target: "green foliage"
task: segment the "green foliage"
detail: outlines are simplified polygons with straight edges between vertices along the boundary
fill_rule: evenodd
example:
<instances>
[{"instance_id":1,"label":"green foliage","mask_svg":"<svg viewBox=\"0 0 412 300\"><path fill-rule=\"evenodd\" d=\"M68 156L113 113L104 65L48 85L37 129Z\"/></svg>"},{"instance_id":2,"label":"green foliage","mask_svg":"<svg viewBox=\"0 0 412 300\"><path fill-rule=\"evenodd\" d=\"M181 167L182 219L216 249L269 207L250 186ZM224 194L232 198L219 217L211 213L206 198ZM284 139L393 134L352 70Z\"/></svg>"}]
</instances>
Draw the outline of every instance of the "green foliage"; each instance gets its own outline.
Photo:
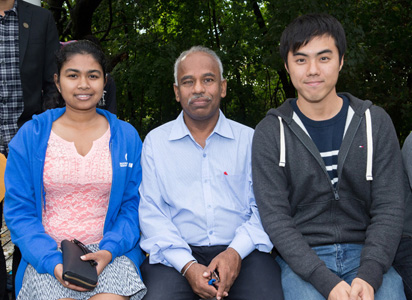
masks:
<instances>
[{"instance_id":1,"label":"green foliage","mask_svg":"<svg viewBox=\"0 0 412 300\"><path fill-rule=\"evenodd\" d=\"M112 74L116 81L117 88L118 116L133 124L143 136L153 128L175 118L180 111L180 105L174 100L173 85L173 63L180 53L194 45L203 45L214 49L221 58L225 69L224 75L228 81L228 95L222 102L221 108L228 117L254 127L263 117L268 109L279 104L283 99L276 71L266 58L271 51L261 29L258 25L251 4L246 1L191 1L185 0L178 3L171 1L143 1L126 3L119 1L113 4L112 9L114 14L112 28L103 47L112 58L124 52L127 58L114 67ZM109 20L108 2L104 1L94 14L93 31L97 37L101 37L106 31Z\"/></svg>"},{"instance_id":2,"label":"green foliage","mask_svg":"<svg viewBox=\"0 0 412 300\"><path fill-rule=\"evenodd\" d=\"M412 3L408 1L399 1L365 1L362 11L353 20L363 34L358 36L356 31L351 39L356 43L352 45L349 68L345 73L340 83L348 90L366 99L370 99L385 109L391 116L396 128L401 142L405 139L411 130L412 118L411 100L412 92L412 62L410 54L412 50Z\"/></svg>"},{"instance_id":3,"label":"green foliage","mask_svg":"<svg viewBox=\"0 0 412 300\"><path fill-rule=\"evenodd\" d=\"M180 105L174 100L173 85L173 63L180 53L194 45L204 45L216 51L222 60L228 82L228 93L221 106L228 117L253 127L262 119L269 108L279 106L285 99L285 86L291 84L278 76L285 70L278 52L280 35L288 23L299 15L312 12L327 12L339 19L346 30L348 45L345 61L338 85L338 91L348 91L360 98L369 99L386 109L392 117L401 141L410 133L412 121L411 99L412 93L411 59L412 47L412 2L407 0L360 0L356 1L342 0L290 0L286 1L194 0L167 1L163 0L103 0L93 15L92 33L102 40L102 46L112 59L112 74L116 81L117 89L118 115L133 124L143 137L153 128L175 118L180 111Z\"/></svg>"}]
</instances>

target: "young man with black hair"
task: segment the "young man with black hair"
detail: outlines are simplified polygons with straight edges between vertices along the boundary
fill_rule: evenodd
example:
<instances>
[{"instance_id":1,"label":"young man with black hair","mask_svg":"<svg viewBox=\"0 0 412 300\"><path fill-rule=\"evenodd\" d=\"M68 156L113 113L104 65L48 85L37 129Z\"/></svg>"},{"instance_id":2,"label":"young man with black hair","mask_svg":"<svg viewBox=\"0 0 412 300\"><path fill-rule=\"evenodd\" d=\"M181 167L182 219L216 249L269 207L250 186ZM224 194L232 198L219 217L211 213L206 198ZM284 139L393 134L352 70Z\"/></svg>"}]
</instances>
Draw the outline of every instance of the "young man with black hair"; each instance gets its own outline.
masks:
<instances>
[{"instance_id":1,"label":"young man with black hair","mask_svg":"<svg viewBox=\"0 0 412 300\"><path fill-rule=\"evenodd\" d=\"M280 44L280 52L292 82L297 91L298 98L286 100L279 108L270 110L255 130L252 151L252 166L254 190L263 225L279 254L277 260L282 270L282 284L286 300L342 299L349 300L394 299L398 300L405 299L401 278L391 266L402 231L404 202L402 161L399 145L391 119L384 111L370 102L360 100L348 93L337 93L335 87L343 64L346 47L346 37L342 26L333 16L322 14L312 14L298 17L283 32Z\"/></svg>"}]
</instances>

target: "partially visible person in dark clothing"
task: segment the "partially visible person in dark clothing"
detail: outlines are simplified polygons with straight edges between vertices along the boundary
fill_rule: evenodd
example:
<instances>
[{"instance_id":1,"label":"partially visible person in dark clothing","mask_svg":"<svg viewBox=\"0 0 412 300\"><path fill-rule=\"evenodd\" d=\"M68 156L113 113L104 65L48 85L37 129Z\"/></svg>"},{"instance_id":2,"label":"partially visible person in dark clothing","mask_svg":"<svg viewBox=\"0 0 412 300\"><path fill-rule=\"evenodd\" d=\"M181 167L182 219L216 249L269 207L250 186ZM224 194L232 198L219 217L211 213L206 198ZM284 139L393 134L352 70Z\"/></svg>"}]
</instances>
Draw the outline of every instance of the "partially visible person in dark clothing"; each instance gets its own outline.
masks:
<instances>
[{"instance_id":1,"label":"partially visible person in dark clothing","mask_svg":"<svg viewBox=\"0 0 412 300\"><path fill-rule=\"evenodd\" d=\"M412 133L406 139L403 145L402 152L404 167L406 173L405 188L406 189L405 194L406 199L405 206L405 213L404 226L402 236L395 258L393 265L394 267L401 276L403 280L405 294L408 300L412 300Z\"/></svg>"},{"instance_id":2,"label":"partially visible person in dark clothing","mask_svg":"<svg viewBox=\"0 0 412 300\"><path fill-rule=\"evenodd\" d=\"M116 87L114 78L109 74L111 73L107 73L107 81L104 90L103 96L99 103L97 105L98 108L105 109L109 111L114 114L118 113L117 112L116 97Z\"/></svg>"}]
</instances>

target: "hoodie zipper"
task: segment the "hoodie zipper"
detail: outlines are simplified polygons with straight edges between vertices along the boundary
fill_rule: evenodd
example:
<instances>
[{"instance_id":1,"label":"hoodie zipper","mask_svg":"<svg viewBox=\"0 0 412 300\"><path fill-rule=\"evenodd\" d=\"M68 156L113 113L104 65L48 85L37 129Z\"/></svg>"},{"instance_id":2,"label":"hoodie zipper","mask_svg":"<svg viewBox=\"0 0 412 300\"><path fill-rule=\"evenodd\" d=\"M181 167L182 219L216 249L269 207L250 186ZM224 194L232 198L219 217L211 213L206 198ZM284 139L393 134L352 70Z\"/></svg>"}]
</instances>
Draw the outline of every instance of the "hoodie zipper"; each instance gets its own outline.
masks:
<instances>
[{"instance_id":1,"label":"hoodie zipper","mask_svg":"<svg viewBox=\"0 0 412 300\"><path fill-rule=\"evenodd\" d=\"M338 192L336 188L333 188L334 194L335 201L336 200L340 200L340 197Z\"/></svg>"},{"instance_id":2,"label":"hoodie zipper","mask_svg":"<svg viewBox=\"0 0 412 300\"><path fill-rule=\"evenodd\" d=\"M334 195L334 198L337 202L337 200L340 200L340 198L337 187L339 182L339 180L338 181L337 185L335 188L332 184L328 173L325 167L321 167L323 170L323 172L327 178L328 181L331 187L332 191ZM317 161L318 161L316 158L316 153L313 153L311 149L308 146L299 136L291 126L289 126L289 129L294 133L297 138L301 140L302 143L305 147ZM282 120L280 117L280 122L282 122ZM339 175L338 174L338 179L339 179Z\"/></svg>"}]
</instances>

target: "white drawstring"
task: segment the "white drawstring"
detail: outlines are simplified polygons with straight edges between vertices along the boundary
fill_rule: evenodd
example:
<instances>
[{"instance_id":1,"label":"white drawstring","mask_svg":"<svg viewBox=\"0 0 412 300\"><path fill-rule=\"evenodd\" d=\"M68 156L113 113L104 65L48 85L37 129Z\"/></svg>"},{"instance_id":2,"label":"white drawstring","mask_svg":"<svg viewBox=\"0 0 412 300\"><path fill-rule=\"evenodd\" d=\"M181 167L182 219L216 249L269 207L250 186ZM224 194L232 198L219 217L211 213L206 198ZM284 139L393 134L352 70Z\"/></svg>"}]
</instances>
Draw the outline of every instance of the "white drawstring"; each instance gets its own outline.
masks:
<instances>
[{"instance_id":1,"label":"white drawstring","mask_svg":"<svg viewBox=\"0 0 412 300\"><path fill-rule=\"evenodd\" d=\"M372 172L373 152L373 147L372 130L372 126L370 110L368 108L365 112L366 121L366 125L367 145L367 159L366 176L366 180L368 181L372 181L373 179Z\"/></svg>"},{"instance_id":2,"label":"white drawstring","mask_svg":"<svg viewBox=\"0 0 412 300\"><path fill-rule=\"evenodd\" d=\"M367 147L367 158L366 177L366 181L373 181L372 171L373 157L373 147L372 130L372 126L370 110L368 108L365 112L366 122ZM286 163L286 151L284 127L281 116L278 116L279 121L280 125L280 154L279 167L285 167Z\"/></svg>"},{"instance_id":3,"label":"white drawstring","mask_svg":"<svg viewBox=\"0 0 412 300\"><path fill-rule=\"evenodd\" d=\"M285 155L285 137L284 128L283 124L282 119L279 115L278 117L280 124L280 157L279 166L281 167L285 167L286 162Z\"/></svg>"}]
</instances>

